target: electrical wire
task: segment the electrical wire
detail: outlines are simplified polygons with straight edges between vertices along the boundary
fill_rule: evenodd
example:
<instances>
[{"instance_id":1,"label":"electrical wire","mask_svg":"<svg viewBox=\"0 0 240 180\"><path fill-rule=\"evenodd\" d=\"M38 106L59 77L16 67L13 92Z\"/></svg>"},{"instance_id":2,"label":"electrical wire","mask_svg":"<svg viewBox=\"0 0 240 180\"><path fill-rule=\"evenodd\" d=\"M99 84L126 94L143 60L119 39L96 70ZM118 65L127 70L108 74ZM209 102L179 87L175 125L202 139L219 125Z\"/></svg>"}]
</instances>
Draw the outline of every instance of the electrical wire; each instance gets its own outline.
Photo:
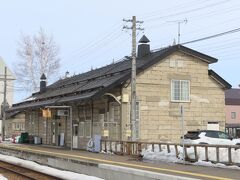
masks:
<instances>
[{"instance_id":1,"label":"electrical wire","mask_svg":"<svg viewBox=\"0 0 240 180\"><path fill-rule=\"evenodd\" d=\"M235 33L240 31L240 28L236 28L236 29L231 30L220 33L213 35L197 39L182 43L180 44L184 45L197 42L206 40L214 38L219 37L230 34Z\"/></svg>"},{"instance_id":2,"label":"electrical wire","mask_svg":"<svg viewBox=\"0 0 240 180\"><path fill-rule=\"evenodd\" d=\"M226 0L222 1L219 2L215 3L214 3L200 7L196 8L193 8L185 11L181 11L176 13L171 14L157 17L153 18L146 18L145 21L154 21L165 18L165 19L168 18L181 15L186 14L190 14L188 13L199 11L204 9L209 8L220 5L221 4L229 2L231 0Z\"/></svg>"}]
</instances>

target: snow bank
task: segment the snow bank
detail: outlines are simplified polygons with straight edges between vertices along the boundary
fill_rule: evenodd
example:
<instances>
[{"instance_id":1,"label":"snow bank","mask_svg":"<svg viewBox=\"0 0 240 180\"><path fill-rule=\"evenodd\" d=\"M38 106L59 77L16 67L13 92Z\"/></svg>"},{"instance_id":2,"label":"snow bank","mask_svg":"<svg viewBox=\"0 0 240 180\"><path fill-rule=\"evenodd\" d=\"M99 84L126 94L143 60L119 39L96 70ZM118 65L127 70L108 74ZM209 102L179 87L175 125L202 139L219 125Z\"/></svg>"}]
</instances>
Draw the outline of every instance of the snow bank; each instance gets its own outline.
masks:
<instances>
[{"instance_id":1,"label":"snow bank","mask_svg":"<svg viewBox=\"0 0 240 180\"><path fill-rule=\"evenodd\" d=\"M0 180L9 180L1 174L0 175Z\"/></svg>"},{"instance_id":2,"label":"snow bank","mask_svg":"<svg viewBox=\"0 0 240 180\"><path fill-rule=\"evenodd\" d=\"M183 162L183 148L180 146L178 146L178 159L176 156L175 148L174 146L170 146L170 153L167 152L167 148L166 144L161 146L162 151L160 153L159 151L159 147L158 145L154 145L154 152L152 151L152 147L148 145L147 149L142 150L143 159L148 160L155 161L176 162ZM240 167L234 166L226 166L223 164L217 163L219 164L214 164L210 162L205 162L205 148L201 147L197 147L197 150L198 162L191 164L198 165L208 166L217 167L232 168L237 169L235 168L240 169ZM221 163L222 162L228 162L228 152L227 148L220 148L219 151L220 155L219 155ZM232 149L232 161L235 163L240 163L240 149L234 150L236 149ZM208 151L208 155L209 161L216 161L216 148L210 148L209 146ZM187 154L190 159L195 159L194 149L192 146L191 148L187 148Z\"/></svg>"},{"instance_id":3,"label":"snow bank","mask_svg":"<svg viewBox=\"0 0 240 180\"><path fill-rule=\"evenodd\" d=\"M75 173L68 171L63 171L53 168L37 164L37 163L30 161L20 159L12 156L8 156L0 154L0 160L3 161L20 166L24 167L40 172L54 176L60 178L68 180L80 180L78 179L85 180L103 180L100 178L94 177L81 174ZM0 180L2 180L1 178L0 176Z\"/></svg>"}]
</instances>

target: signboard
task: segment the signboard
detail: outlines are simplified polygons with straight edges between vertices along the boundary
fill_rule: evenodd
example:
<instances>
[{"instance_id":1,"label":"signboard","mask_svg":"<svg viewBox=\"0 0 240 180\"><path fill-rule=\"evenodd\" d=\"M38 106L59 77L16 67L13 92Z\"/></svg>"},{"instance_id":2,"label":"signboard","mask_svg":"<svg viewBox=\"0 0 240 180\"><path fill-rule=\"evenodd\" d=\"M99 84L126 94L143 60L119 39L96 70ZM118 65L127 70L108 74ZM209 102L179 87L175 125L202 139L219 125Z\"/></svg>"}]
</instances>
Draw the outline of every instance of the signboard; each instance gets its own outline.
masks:
<instances>
[{"instance_id":1,"label":"signboard","mask_svg":"<svg viewBox=\"0 0 240 180\"><path fill-rule=\"evenodd\" d=\"M47 109L43 109L42 111L42 115L44 118L48 118L51 117L51 110Z\"/></svg>"},{"instance_id":2,"label":"signboard","mask_svg":"<svg viewBox=\"0 0 240 180\"><path fill-rule=\"evenodd\" d=\"M103 130L103 136L108 137L109 135L109 130Z\"/></svg>"},{"instance_id":3,"label":"signboard","mask_svg":"<svg viewBox=\"0 0 240 180\"><path fill-rule=\"evenodd\" d=\"M128 129L126 131L126 137L131 137L131 131L132 130Z\"/></svg>"}]
</instances>

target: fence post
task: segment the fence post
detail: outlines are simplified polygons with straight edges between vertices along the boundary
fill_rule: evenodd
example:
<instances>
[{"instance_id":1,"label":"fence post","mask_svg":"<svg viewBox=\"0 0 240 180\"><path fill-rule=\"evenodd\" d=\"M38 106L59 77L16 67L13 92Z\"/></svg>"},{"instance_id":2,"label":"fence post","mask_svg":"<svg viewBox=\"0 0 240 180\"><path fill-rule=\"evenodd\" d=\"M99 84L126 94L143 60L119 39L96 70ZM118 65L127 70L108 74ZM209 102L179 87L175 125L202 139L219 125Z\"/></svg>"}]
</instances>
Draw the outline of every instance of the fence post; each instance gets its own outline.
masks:
<instances>
[{"instance_id":1,"label":"fence post","mask_svg":"<svg viewBox=\"0 0 240 180\"><path fill-rule=\"evenodd\" d=\"M176 158L178 158L178 148L176 144L174 145L175 147Z\"/></svg>"},{"instance_id":2,"label":"fence post","mask_svg":"<svg viewBox=\"0 0 240 180\"><path fill-rule=\"evenodd\" d=\"M103 150L102 145L102 140L100 140L100 152L104 151Z\"/></svg>"},{"instance_id":3,"label":"fence post","mask_svg":"<svg viewBox=\"0 0 240 180\"><path fill-rule=\"evenodd\" d=\"M194 151L195 157L195 161L198 161L197 150L197 146L194 146Z\"/></svg>"},{"instance_id":4,"label":"fence post","mask_svg":"<svg viewBox=\"0 0 240 180\"><path fill-rule=\"evenodd\" d=\"M208 148L209 147L205 146L205 157L206 161L209 161L208 156Z\"/></svg>"},{"instance_id":5,"label":"fence post","mask_svg":"<svg viewBox=\"0 0 240 180\"><path fill-rule=\"evenodd\" d=\"M112 141L110 141L110 151L112 154Z\"/></svg>"},{"instance_id":6,"label":"fence post","mask_svg":"<svg viewBox=\"0 0 240 180\"><path fill-rule=\"evenodd\" d=\"M120 143L120 151L123 155L124 153L124 146L122 140Z\"/></svg>"},{"instance_id":7,"label":"fence post","mask_svg":"<svg viewBox=\"0 0 240 180\"><path fill-rule=\"evenodd\" d=\"M126 142L126 151L127 155L131 155L132 151L131 146L131 142Z\"/></svg>"},{"instance_id":8,"label":"fence post","mask_svg":"<svg viewBox=\"0 0 240 180\"><path fill-rule=\"evenodd\" d=\"M162 151L161 146L161 144L157 144L159 145L159 152L161 152Z\"/></svg>"},{"instance_id":9,"label":"fence post","mask_svg":"<svg viewBox=\"0 0 240 180\"><path fill-rule=\"evenodd\" d=\"M142 151L141 147L141 143L138 143L137 146L138 151L138 155L140 155Z\"/></svg>"},{"instance_id":10,"label":"fence post","mask_svg":"<svg viewBox=\"0 0 240 180\"><path fill-rule=\"evenodd\" d=\"M154 144L152 144L152 152L154 152Z\"/></svg>"},{"instance_id":11,"label":"fence post","mask_svg":"<svg viewBox=\"0 0 240 180\"><path fill-rule=\"evenodd\" d=\"M228 150L228 158L230 165L232 162L231 149L231 147L229 147Z\"/></svg>"},{"instance_id":12,"label":"fence post","mask_svg":"<svg viewBox=\"0 0 240 180\"><path fill-rule=\"evenodd\" d=\"M167 145L167 150L169 154L170 152L170 147L168 143Z\"/></svg>"},{"instance_id":13,"label":"fence post","mask_svg":"<svg viewBox=\"0 0 240 180\"><path fill-rule=\"evenodd\" d=\"M216 160L218 164L219 162L219 147L216 147Z\"/></svg>"},{"instance_id":14,"label":"fence post","mask_svg":"<svg viewBox=\"0 0 240 180\"><path fill-rule=\"evenodd\" d=\"M115 143L115 152L117 152L117 140Z\"/></svg>"},{"instance_id":15,"label":"fence post","mask_svg":"<svg viewBox=\"0 0 240 180\"><path fill-rule=\"evenodd\" d=\"M187 160L188 160L188 158L187 149L185 145L184 147L185 157L184 161Z\"/></svg>"},{"instance_id":16,"label":"fence post","mask_svg":"<svg viewBox=\"0 0 240 180\"><path fill-rule=\"evenodd\" d=\"M105 145L104 143L105 147L105 152L107 152L107 144L106 140L104 141Z\"/></svg>"}]
</instances>

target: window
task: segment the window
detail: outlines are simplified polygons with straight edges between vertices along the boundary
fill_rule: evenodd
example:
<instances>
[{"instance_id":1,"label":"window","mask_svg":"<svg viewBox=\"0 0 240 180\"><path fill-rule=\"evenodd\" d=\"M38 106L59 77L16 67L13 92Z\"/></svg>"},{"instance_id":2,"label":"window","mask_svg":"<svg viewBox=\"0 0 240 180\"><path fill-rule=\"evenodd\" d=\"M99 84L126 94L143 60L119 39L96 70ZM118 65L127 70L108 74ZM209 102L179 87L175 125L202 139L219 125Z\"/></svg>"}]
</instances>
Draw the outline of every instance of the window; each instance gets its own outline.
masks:
<instances>
[{"instance_id":1,"label":"window","mask_svg":"<svg viewBox=\"0 0 240 180\"><path fill-rule=\"evenodd\" d=\"M84 137L84 122L79 122L79 135L80 137Z\"/></svg>"},{"instance_id":2,"label":"window","mask_svg":"<svg viewBox=\"0 0 240 180\"><path fill-rule=\"evenodd\" d=\"M236 119L236 112L231 112L231 119Z\"/></svg>"},{"instance_id":3,"label":"window","mask_svg":"<svg viewBox=\"0 0 240 180\"><path fill-rule=\"evenodd\" d=\"M81 121L91 120L92 119L91 114L92 116L91 112L92 114L91 110L91 106L88 104L84 104L86 105L82 105L77 108L79 108L78 110L79 114L78 114L80 122Z\"/></svg>"},{"instance_id":4,"label":"window","mask_svg":"<svg viewBox=\"0 0 240 180\"><path fill-rule=\"evenodd\" d=\"M73 127L73 132L74 136L78 136L78 124L74 124Z\"/></svg>"},{"instance_id":5,"label":"window","mask_svg":"<svg viewBox=\"0 0 240 180\"><path fill-rule=\"evenodd\" d=\"M15 123L15 130L20 130L20 124L19 123Z\"/></svg>"},{"instance_id":6,"label":"window","mask_svg":"<svg viewBox=\"0 0 240 180\"><path fill-rule=\"evenodd\" d=\"M184 65L183 60L179 59L175 60L176 59L170 59L169 63L169 67L172 68L177 68L175 67L180 68L184 67Z\"/></svg>"},{"instance_id":7,"label":"window","mask_svg":"<svg viewBox=\"0 0 240 180\"><path fill-rule=\"evenodd\" d=\"M170 64L170 68L172 68L176 67L176 61L171 59L170 58L170 62L169 66Z\"/></svg>"},{"instance_id":8,"label":"window","mask_svg":"<svg viewBox=\"0 0 240 180\"><path fill-rule=\"evenodd\" d=\"M219 138L218 132L216 131L207 131L205 136L208 137L215 138Z\"/></svg>"},{"instance_id":9,"label":"window","mask_svg":"<svg viewBox=\"0 0 240 180\"><path fill-rule=\"evenodd\" d=\"M91 136L91 122L89 121L85 121L84 134L86 138L90 138Z\"/></svg>"},{"instance_id":10,"label":"window","mask_svg":"<svg viewBox=\"0 0 240 180\"><path fill-rule=\"evenodd\" d=\"M172 80L171 83L171 101L188 102L190 101L190 81L188 80Z\"/></svg>"},{"instance_id":11,"label":"window","mask_svg":"<svg viewBox=\"0 0 240 180\"><path fill-rule=\"evenodd\" d=\"M227 135L227 134L222 132L218 132L219 138L224 139L230 139L229 135Z\"/></svg>"}]
</instances>

